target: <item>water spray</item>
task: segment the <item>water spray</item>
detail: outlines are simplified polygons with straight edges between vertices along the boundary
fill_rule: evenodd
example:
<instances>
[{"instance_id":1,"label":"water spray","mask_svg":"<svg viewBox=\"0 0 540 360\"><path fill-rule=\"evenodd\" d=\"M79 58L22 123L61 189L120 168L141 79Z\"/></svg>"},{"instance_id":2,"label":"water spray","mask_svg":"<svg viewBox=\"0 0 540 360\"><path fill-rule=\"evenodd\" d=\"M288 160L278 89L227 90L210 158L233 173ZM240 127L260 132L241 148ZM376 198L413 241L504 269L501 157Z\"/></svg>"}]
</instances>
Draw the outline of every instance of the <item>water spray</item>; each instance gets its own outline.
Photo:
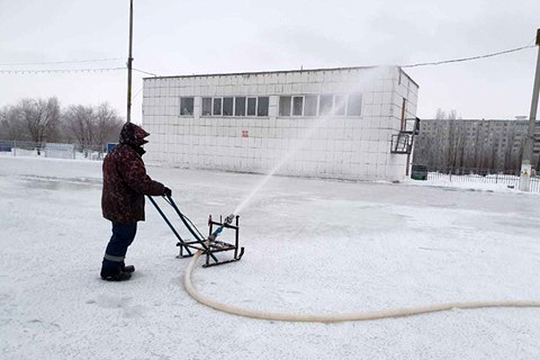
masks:
<instances>
[{"instance_id":1,"label":"water spray","mask_svg":"<svg viewBox=\"0 0 540 360\"><path fill-rule=\"evenodd\" d=\"M317 132L326 125L329 120L335 116L332 107L324 112L319 113L318 119L313 120L312 125L298 137L293 145L288 151L263 178L240 203L234 211L235 215L239 213L252 201L255 196L283 166L296 156L299 151L304 148L309 139L314 138ZM361 81L354 83L346 92L347 94L362 92L375 81L381 78L382 74L387 71L388 67L375 67L369 71ZM333 107L340 108L345 106L346 96L343 96Z\"/></svg>"}]
</instances>

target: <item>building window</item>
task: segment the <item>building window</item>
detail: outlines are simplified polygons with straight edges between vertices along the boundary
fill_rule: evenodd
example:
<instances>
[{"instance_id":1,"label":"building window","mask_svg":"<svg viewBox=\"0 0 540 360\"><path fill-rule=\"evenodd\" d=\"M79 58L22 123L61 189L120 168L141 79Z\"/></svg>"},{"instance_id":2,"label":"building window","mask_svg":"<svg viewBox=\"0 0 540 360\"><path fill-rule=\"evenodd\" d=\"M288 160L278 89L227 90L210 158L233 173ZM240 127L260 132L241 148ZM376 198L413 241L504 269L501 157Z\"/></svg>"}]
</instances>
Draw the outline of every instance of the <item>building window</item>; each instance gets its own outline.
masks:
<instances>
[{"instance_id":1,"label":"building window","mask_svg":"<svg viewBox=\"0 0 540 360\"><path fill-rule=\"evenodd\" d=\"M304 100L302 96L294 96L293 99L293 104L292 115L295 116L302 116L303 114L303 100Z\"/></svg>"},{"instance_id":2,"label":"building window","mask_svg":"<svg viewBox=\"0 0 540 360\"><path fill-rule=\"evenodd\" d=\"M213 101L213 115L216 116L221 116L222 114L222 98L214 98Z\"/></svg>"},{"instance_id":3,"label":"building window","mask_svg":"<svg viewBox=\"0 0 540 360\"><path fill-rule=\"evenodd\" d=\"M291 112L291 97L289 96L280 96L279 105L279 116L290 116Z\"/></svg>"},{"instance_id":4,"label":"building window","mask_svg":"<svg viewBox=\"0 0 540 360\"><path fill-rule=\"evenodd\" d=\"M264 117L268 116L269 108L269 97L259 97L258 99L257 116L261 116Z\"/></svg>"},{"instance_id":5,"label":"building window","mask_svg":"<svg viewBox=\"0 0 540 360\"><path fill-rule=\"evenodd\" d=\"M306 95L305 98L304 112L304 116L316 116L317 114L317 103L318 103L316 95Z\"/></svg>"},{"instance_id":6,"label":"building window","mask_svg":"<svg viewBox=\"0 0 540 360\"><path fill-rule=\"evenodd\" d=\"M212 98L203 98L202 101L202 116L211 116L212 114Z\"/></svg>"},{"instance_id":7,"label":"building window","mask_svg":"<svg viewBox=\"0 0 540 360\"><path fill-rule=\"evenodd\" d=\"M256 116L256 112L257 106L256 107L257 98L255 97L249 97L247 100L247 116Z\"/></svg>"},{"instance_id":8,"label":"building window","mask_svg":"<svg viewBox=\"0 0 540 360\"><path fill-rule=\"evenodd\" d=\"M350 116L360 116L361 114L362 100L362 95L360 94L353 94L349 95L347 111L347 115ZM401 73L400 71L400 75L401 77Z\"/></svg>"},{"instance_id":9,"label":"building window","mask_svg":"<svg viewBox=\"0 0 540 360\"><path fill-rule=\"evenodd\" d=\"M347 104L346 99L347 101L346 96L340 95L335 95L334 98L334 113L335 115L344 116L346 113L346 106Z\"/></svg>"},{"instance_id":10,"label":"building window","mask_svg":"<svg viewBox=\"0 0 540 360\"><path fill-rule=\"evenodd\" d=\"M279 116L334 116L361 116L362 95L359 93L347 96L345 95L334 95L330 94L318 95L292 96L281 96L279 100Z\"/></svg>"},{"instance_id":11,"label":"building window","mask_svg":"<svg viewBox=\"0 0 540 360\"><path fill-rule=\"evenodd\" d=\"M319 116L328 116L332 114L333 106L333 95L320 95L319 108Z\"/></svg>"},{"instance_id":12,"label":"building window","mask_svg":"<svg viewBox=\"0 0 540 360\"><path fill-rule=\"evenodd\" d=\"M191 116L193 115L194 103L194 98L192 97L181 97L180 100L180 115L185 116Z\"/></svg>"},{"instance_id":13,"label":"building window","mask_svg":"<svg viewBox=\"0 0 540 360\"><path fill-rule=\"evenodd\" d=\"M225 97L227 98L223 98L223 116L233 116L233 98L231 97Z\"/></svg>"},{"instance_id":14,"label":"building window","mask_svg":"<svg viewBox=\"0 0 540 360\"><path fill-rule=\"evenodd\" d=\"M236 97L235 100L235 116L242 116L242 117L246 115L246 98L244 97Z\"/></svg>"}]
</instances>

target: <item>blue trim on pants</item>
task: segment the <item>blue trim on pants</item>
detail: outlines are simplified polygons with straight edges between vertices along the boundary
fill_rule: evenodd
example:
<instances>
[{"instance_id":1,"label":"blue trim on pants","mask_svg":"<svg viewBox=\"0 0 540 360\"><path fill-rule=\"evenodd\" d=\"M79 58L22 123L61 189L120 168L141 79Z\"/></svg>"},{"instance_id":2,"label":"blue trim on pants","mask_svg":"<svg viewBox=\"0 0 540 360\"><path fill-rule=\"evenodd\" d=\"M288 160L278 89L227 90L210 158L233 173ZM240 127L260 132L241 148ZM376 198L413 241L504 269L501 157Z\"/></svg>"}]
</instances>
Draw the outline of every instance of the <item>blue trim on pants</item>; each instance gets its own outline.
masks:
<instances>
[{"instance_id":1,"label":"blue trim on pants","mask_svg":"<svg viewBox=\"0 0 540 360\"><path fill-rule=\"evenodd\" d=\"M112 222L112 235L106 249L106 255L109 255L113 257L124 258L127 252L128 247L131 245L135 237L137 229L137 223L131 224L122 224ZM112 261L104 258L102 264L101 275L102 277L113 276L119 273L124 265L124 261Z\"/></svg>"}]
</instances>

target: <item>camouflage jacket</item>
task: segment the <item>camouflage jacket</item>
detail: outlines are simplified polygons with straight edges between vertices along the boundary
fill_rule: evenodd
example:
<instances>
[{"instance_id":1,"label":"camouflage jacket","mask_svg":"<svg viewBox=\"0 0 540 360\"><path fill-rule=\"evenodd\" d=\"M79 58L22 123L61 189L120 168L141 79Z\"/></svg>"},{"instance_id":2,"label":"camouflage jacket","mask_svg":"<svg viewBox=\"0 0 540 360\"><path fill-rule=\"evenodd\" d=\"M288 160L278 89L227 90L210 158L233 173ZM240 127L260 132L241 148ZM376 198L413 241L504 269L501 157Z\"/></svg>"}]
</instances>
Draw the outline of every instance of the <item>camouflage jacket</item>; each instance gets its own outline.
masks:
<instances>
[{"instance_id":1,"label":"camouflage jacket","mask_svg":"<svg viewBox=\"0 0 540 360\"><path fill-rule=\"evenodd\" d=\"M145 219L144 208L145 202L144 195L150 195L156 196L164 193L164 185L151 179L146 173L145 165L142 159L143 150L142 145L147 142L144 138L150 135L138 126L128 122L123 128L121 132L119 145L105 157L103 164L103 187L101 203L103 216L110 221L123 224L132 224Z\"/></svg>"}]
</instances>

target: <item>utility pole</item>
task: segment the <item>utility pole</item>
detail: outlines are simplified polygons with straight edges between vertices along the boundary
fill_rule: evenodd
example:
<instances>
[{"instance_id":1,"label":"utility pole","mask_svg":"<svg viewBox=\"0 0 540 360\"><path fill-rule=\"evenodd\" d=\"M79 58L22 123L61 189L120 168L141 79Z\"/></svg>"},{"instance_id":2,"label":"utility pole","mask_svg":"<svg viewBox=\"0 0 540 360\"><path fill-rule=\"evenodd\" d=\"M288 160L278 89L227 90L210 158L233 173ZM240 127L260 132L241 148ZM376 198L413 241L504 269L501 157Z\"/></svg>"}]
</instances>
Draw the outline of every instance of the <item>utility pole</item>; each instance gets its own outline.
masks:
<instances>
[{"instance_id":1,"label":"utility pole","mask_svg":"<svg viewBox=\"0 0 540 360\"><path fill-rule=\"evenodd\" d=\"M524 145L521 170L520 183L519 188L523 191L530 191L530 177L532 166L534 143L534 132L540 92L540 29L537 29L536 44L538 47L538 53L537 62L531 107L528 126L528 131L526 136Z\"/></svg>"},{"instance_id":2,"label":"utility pole","mask_svg":"<svg viewBox=\"0 0 540 360\"><path fill-rule=\"evenodd\" d=\"M132 87L132 64L133 60L132 55L133 31L133 0L130 0L130 5L129 28L129 52L127 65L128 71L128 80L127 103L127 115L126 119L127 123L131 122L131 109L132 101L131 103Z\"/></svg>"}]
</instances>

